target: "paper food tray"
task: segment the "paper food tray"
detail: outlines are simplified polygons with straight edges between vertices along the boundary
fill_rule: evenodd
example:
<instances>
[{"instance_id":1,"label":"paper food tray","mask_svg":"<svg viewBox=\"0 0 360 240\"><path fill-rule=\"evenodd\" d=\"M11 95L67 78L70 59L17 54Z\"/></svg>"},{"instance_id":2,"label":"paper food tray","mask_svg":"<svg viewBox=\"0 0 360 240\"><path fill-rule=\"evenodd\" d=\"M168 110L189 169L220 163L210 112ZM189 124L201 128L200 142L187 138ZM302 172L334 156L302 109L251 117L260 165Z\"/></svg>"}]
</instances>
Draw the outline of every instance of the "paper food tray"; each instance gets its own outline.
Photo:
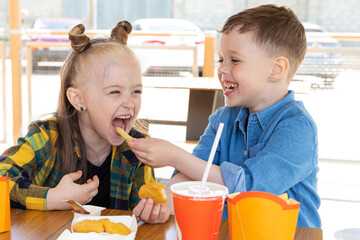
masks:
<instances>
[{"instance_id":1,"label":"paper food tray","mask_svg":"<svg viewBox=\"0 0 360 240\"><path fill-rule=\"evenodd\" d=\"M136 235L137 229L137 222L135 216L98 216L82 215L74 218L71 224L71 232L67 229L59 236L58 240L95 240L99 239L100 240L104 239L109 240L117 239L122 240L134 240ZM124 235L104 233L78 233L73 231L74 227L77 222L82 221L86 219L95 220L104 219L102 218L107 218L111 221L116 223L120 222L124 224L133 231L128 235Z\"/></svg>"}]
</instances>

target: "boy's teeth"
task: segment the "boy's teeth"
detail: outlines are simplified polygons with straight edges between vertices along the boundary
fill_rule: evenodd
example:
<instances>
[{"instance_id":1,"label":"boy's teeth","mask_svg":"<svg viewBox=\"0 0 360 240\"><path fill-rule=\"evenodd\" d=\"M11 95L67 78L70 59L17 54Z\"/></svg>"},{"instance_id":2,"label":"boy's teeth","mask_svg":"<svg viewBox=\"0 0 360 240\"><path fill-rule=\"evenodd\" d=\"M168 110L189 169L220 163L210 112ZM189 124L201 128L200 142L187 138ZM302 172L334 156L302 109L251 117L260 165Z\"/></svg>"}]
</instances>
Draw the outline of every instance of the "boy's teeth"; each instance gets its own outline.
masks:
<instances>
[{"instance_id":1,"label":"boy's teeth","mask_svg":"<svg viewBox=\"0 0 360 240\"><path fill-rule=\"evenodd\" d=\"M232 90L236 88L238 86L236 85L227 85L225 86L224 86L226 90Z\"/></svg>"}]
</instances>

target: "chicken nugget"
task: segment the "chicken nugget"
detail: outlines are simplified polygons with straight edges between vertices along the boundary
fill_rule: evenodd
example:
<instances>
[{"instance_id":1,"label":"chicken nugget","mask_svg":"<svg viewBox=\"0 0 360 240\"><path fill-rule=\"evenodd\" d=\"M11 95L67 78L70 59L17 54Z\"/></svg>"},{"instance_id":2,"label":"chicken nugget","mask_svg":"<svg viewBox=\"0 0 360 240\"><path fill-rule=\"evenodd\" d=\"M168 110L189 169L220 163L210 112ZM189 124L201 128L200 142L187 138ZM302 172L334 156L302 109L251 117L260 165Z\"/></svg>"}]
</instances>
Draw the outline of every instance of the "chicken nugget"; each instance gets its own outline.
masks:
<instances>
[{"instance_id":1,"label":"chicken nugget","mask_svg":"<svg viewBox=\"0 0 360 240\"><path fill-rule=\"evenodd\" d=\"M104 232L104 228L102 223L100 222L99 221L86 219L86 220L81 221L77 223L76 222L75 228L75 232L87 233L92 232L101 233L99 232Z\"/></svg>"},{"instance_id":2,"label":"chicken nugget","mask_svg":"<svg viewBox=\"0 0 360 240\"><path fill-rule=\"evenodd\" d=\"M111 234L128 235L132 232L127 226L119 222L120 223L116 223L109 221L104 221L103 224L105 231L106 232Z\"/></svg>"},{"instance_id":3,"label":"chicken nugget","mask_svg":"<svg viewBox=\"0 0 360 240\"><path fill-rule=\"evenodd\" d=\"M109 222L111 221L107 218L102 218L98 220L96 220L102 223L103 224L107 223L105 222Z\"/></svg>"},{"instance_id":4,"label":"chicken nugget","mask_svg":"<svg viewBox=\"0 0 360 240\"><path fill-rule=\"evenodd\" d=\"M142 199L146 199L151 198L153 199L155 204L162 203L166 203L167 201L167 197L165 191L165 187L163 184L157 183L151 183L144 185L140 188L139 193L139 197Z\"/></svg>"}]
</instances>

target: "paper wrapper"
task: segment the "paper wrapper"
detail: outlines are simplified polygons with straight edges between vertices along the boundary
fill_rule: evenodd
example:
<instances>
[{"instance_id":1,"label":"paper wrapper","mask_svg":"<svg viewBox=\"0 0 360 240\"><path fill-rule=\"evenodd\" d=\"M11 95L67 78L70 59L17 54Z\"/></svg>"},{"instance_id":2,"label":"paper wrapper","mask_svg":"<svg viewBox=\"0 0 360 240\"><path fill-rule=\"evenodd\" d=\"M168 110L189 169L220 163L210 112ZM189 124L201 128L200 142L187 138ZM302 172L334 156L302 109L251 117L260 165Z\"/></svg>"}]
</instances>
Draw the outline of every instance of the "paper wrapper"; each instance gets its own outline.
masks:
<instances>
[{"instance_id":1,"label":"paper wrapper","mask_svg":"<svg viewBox=\"0 0 360 240\"><path fill-rule=\"evenodd\" d=\"M134 240L136 235L137 229L137 222L135 216L97 216L88 215L80 214L82 216L74 217L71 226L71 232L67 229L59 236L58 240L99 240L105 239L108 240ZM128 235L111 234L105 233L78 233L73 231L74 227L77 222L82 221L86 219L97 220L107 218L111 221L116 223L120 222L124 224L133 231Z\"/></svg>"},{"instance_id":2,"label":"paper wrapper","mask_svg":"<svg viewBox=\"0 0 360 240\"><path fill-rule=\"evenodd\" d=\"M91 213L89 214L85 214L74 212L74 218L76 218L82 216L99 216L101 215L101 211L107 208L91 205L83 205L83 208L87 211Z\"/></svg>"},{"instance_id":3,"label":"paper wrapper","mask_svg":"<svg viewBox=\"0 0 360 240\"><path fill-rule=\"evenodd\" d=\"M230 238L233 240L250 239L259 239L268 240L272 239L283 240L294 239L300 204L294 200L292 204L288 204L287 202L275 195L270 193L254 191L251 191L242 193L229 195L227 198L229 221Z\"/></svg>"}]
</instances>

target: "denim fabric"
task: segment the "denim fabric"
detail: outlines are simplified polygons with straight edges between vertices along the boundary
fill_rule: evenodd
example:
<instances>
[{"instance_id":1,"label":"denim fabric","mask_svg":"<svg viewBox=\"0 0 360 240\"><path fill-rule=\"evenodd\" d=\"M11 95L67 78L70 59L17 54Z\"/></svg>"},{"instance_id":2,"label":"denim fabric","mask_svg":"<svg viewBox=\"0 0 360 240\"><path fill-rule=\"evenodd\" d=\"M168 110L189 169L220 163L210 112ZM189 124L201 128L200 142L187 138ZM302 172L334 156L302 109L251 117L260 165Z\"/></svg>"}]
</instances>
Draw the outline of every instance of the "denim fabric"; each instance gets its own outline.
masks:
<instances>
[{"instance_id":1,"label":"denim fabric","mask_svg":"<svg viewBox=\"0 0 360 240\"><path fill-rule=\"evenodd\" d=\"M279 195L285 192L292 198L301 203L297 225L306 227L321 228L321 221L318 212L320 201L317 191L318 155L318 144L316 124L306 110L302 102L295 101L293 91L289 91L287 96L271 106L259 112L249 114L248 109L241 107L222 107L210 116L208 125L198 144L192 154L207 161L220 121L225 124L213 163L220 166L224 182L229 189L229 193L249 191L264 191ZM227 219L227 208L225 204L223 218Z\"/></svg>"}]
</instances>

